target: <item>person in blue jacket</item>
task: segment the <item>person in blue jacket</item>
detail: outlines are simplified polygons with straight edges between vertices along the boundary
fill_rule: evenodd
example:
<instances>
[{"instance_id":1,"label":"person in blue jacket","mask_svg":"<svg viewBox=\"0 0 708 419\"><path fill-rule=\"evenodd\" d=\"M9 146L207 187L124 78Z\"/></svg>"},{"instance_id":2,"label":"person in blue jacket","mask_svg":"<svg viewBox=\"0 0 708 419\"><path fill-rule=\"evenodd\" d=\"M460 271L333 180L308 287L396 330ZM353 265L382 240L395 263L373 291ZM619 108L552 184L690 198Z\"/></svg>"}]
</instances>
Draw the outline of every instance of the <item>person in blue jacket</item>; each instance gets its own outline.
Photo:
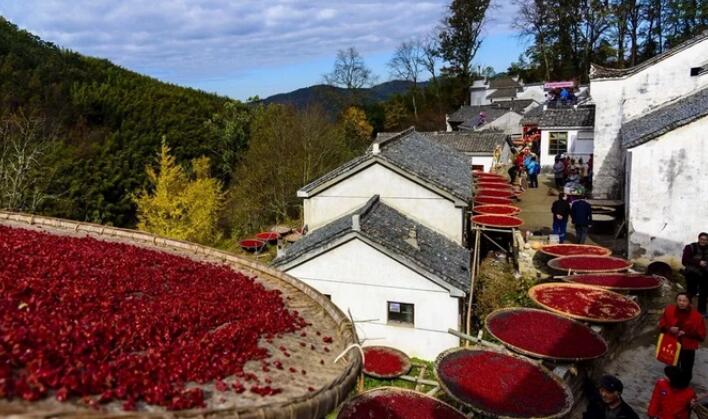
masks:
<instances>
[{"instance_id":1,"label":"person in blue jacket","mask_svg":"<svg viewBox=\"0 0 708 419\"><path fill-rule=\"evenodd\" d=\"M575 226L576 234L576 240L578 244L584 244L587 238L589 228L592 223L592 208L590 203L583 197L573 202L571 206L571 218Z\"/></svg>"},{"instance_id":2,"label":"person in blue jacket","mask_svg":"<svg viewBox=\"0 0 708 419\"><path fill-rule=\"evenodd\" d=\"M535 156L532 156L530 161L527 167L527 172L529 176L529 188L538 188L538 176L540 172L540 166Z\"/></svg>"}]
</instances>

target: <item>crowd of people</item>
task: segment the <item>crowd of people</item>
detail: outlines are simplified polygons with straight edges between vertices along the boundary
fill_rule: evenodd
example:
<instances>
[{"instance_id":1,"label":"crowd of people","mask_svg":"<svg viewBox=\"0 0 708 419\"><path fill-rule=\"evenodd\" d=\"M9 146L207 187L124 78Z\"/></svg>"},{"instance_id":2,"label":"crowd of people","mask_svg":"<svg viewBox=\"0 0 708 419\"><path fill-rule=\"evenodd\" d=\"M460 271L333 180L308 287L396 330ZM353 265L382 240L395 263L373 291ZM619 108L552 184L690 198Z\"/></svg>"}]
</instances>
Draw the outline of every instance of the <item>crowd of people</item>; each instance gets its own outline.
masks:
<instances>
[{"instance_id":1,"label":"crowd of people","mask_svg":"<svg viewBox=\"0 0 708 419\"><path fill-rule=\"evenodd\" d=\"M515 155L513 163L508 171L510 178L510 184L516 184L518 182L522 190L529 188L538 188L538 175L540 174L541 168L537 154L532 152L530 148L524 147L520 152Z\"/></svg>"},{"instance_id":2,"label":"crowd of people","mask_svg":"<svg viewBox=\"0 0 708 419\"><path fill-rule=\"evenodd\" d=\"M688 293L677 293L675 304L666 307L659 322L659 332L671 334L677 338L681 346L677 364L666 366L664 370L665 377L659 379L655 384L646 414L651 419L689 419L692 409L699 399L691 384L696 351L705 339L706 334L704 317L692 306ZM582 419L634 419L640 417L622 398L623 384L620 379L612 375L604 375L596 386L588 381L586 388L588 405Z\"/></svg>"},{"instance_id":3,"label":"crowd of people","mask_svg":"<svg viewBox=\"0 0 708 419\"><path fill-rule=\"evenodd\" d=\"M567 194L583 194L592 187L593 159L592 155L585 161L581 158L575 159L563 154L555 155L555 161L552 169L556 186L559 191L563 191Z\"/></svg>"}]
</instances>

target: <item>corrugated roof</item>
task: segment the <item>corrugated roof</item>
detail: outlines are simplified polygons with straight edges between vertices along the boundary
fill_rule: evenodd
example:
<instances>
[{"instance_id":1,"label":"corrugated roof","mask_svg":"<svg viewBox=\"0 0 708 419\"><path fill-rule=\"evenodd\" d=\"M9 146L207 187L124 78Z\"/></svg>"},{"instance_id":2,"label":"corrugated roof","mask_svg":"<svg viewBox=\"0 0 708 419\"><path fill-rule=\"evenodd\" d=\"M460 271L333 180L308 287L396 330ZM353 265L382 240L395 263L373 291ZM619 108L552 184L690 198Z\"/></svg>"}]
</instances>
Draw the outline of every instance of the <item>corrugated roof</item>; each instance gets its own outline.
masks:
<instances>
[{"instance_id":1,"label":"corrugated roof","mask_svg":"<svg viewBox=\"0 0 708 419\"><path fill-rule=\"evenodd\" d=\"M590 76L591 80L597 80L605 78L616 78L623 77L634 74L655 64L695 44L708 40L708 30L704 30L702 33L662 53L633 67L622 69L617 69L609 68L593 64L591 65ZM697 57L699 60L705 57Z\"/></svg>"},{"instance_id":2,"label":"corrugated roof","mask_svg":"<svg viewBox=\"0 0 708 419\"><path fill-rule=\"evenodd\" d=\"M633 120L626 122L622 127L620 133L623 147L628 148L634 147L642 144L660 136L681 126L685 125L705 116L708 115L708 86L695 93L664 106Z\"/></svg>"},{"instance_id":3,"label":"corrugated roof","mask_svg":"<svg viewBox=\"0 0 708 419\"><path fill-rule=\"evenodd\" d=\"M594 127L595 106L577 106L579 107L555 108L546 109L540 117L538 124L540 128L561 128L584 127Z\"/></svg>"},{"instance_id":4,"label":"corrugated roof","mask_svg":"<svg viewBox=\"0 0 708 419\"><path fill-rule=\"evenodd\" d=\"M390 255L398 260L402 260L438 277L450 286L467 293L469 288L469 251L463 247L440 234L408 218L399 212L381 202L378 196L374 196L362 207L306 235L301 239L285 249L285 253L273 261L273 265L277 267L284 265L310 253L314 257L314 253L339 238L351 233L356 233L380 246ZM355 213L359 215L360 227L358 233L352 229L352 217ZM412 231L415 231L415 246L408 241Z\"/></svg>"},{"instance_id":5,"label":"corrugated roof","mask_svg":"<svg viewBox=\"0 0 708 419\"><path fill-rule=\"evenodd\" d=\"M375 143L379 148L379 152L375 154L372 147L363 155L343 165L300 189L304 192L311 192L328 182L346 174L360 165L370 162L374 162L378 159L399 168L415 177L440 189L463 201L470 201L472 194L472 179L466 159L463 155L447 147L432 141L411 128L396 135L377 138Z\"/></svg>"}]
</instances>

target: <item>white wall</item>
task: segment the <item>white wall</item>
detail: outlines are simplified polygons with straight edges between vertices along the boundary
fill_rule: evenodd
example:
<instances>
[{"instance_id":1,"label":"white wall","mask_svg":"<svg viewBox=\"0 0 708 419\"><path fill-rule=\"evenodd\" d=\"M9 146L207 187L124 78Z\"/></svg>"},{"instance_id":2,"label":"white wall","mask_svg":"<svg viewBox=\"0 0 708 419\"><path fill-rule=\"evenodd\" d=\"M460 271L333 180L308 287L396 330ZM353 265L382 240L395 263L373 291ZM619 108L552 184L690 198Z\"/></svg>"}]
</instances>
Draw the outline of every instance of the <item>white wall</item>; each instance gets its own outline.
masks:
<instances>
[{"instance_id":1,"label":"white wall","mask_svg":"<svg viewBox=\"0 0 708 419\"><path fill-rule=\"evenodd\" d=\"M593 101L596 105L594 141L594 168L593 197L620 197L624 170L623 155L619 143L618 134L622 124L628 120L646 113L667 102L687 95L708 84L708 75L690 77L690 68L702 64L708 56L708 39L674 54L637 73L622 79L603 79L591 80L591 92Z\"/></svg>"},{"instance_id":2,"label":"white wall","mask_svg":"<svg viewBox=\"0 0 708 419\"><path fill-rule=\"evenodd\" d=\"M463 208L456 208L453 202L379 164L374 164L310 198L304 199L304 221L310 230L314 230L362 206L372 197L378 194L382 202L421 224L447 237L457 243L462 243L463 235Z\"/></svg>"},{"instance_id":3,"label":"white wall","mask_svg":"<svg viewBox=\"0 0 708 419\"><path fill-rule=\"evenodd\" d=\"M708 116L703 118L630 150L629 197L628 219L629 223L629 238L628 253L630 258L643 261L660 259L679 268L684 244L696 241L699 232L708 230L708 170L705 165L708 160Z\"/></svg>"},{"instance_id":4,"label":"white wall","mask_svg":"<svg viewBox=\"0 0 708 419\"><path fill-rule=\"evenodd\" d=\"M541 134L541 144L540 146L541 154L540 158L542 166L550 167L554 165L555 154L549 153L550 132L568 132L568 144L567 153L573 158L583 158L584 161L587 162L593 150L592 132L589 127L588 130L581 131L577 130L548 130L542 129Z\"/></svg>"},{"instance_id":5,"label":"white wall","mask_svg":"<svg viewBox=\"0 0 708 419\"><path fill-rule=\"evenodd\" d=\"M459 299L449 295L448 291L361 241L354 239L286 272L305 282L322 293L330 295L334 303L345 312L350 309L355 321L372 320L355 324L360 338L365 340L365 345L386 345L401 349L409 355L429 360L434 359L440 352L459 344L459 340L446 332L448 328L459 329ZM414 304L415 327L387 324L387 301Z\"/></svg>"},{"instance_id":6,"label":"white wall","mask_svg":"<svg viewBox=\"0 0 708 419\"><path fill-rule=\"evenodd\" d=\"M490 171L493 163L493 155L475 155L468 153L464 153L468 156L471 166L477 165L481 165L485 168L483 170L486 172Z\"/></svg>"}]
</instances>

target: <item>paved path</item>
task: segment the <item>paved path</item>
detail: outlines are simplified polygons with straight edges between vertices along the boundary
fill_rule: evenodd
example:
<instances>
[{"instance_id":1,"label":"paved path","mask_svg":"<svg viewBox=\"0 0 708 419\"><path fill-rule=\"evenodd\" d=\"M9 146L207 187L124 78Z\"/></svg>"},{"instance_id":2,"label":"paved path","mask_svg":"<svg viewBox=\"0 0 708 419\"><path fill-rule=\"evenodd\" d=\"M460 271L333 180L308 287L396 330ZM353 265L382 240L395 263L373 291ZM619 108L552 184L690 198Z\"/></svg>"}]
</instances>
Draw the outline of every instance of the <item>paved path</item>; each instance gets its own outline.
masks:
<instances>
[{"instance_id":1,"label":"paved path","mask_svg":"<svg viewBox=\"0 0 708 419\"><path fill-rule=\"evenodd\" d=\"M523 230L528 230L537 235L546 236L551 233L552 220L551 207L553 203L557 198L558 191L555 188L553 177L546 175L541 175L539 178L539 188L529 189L522 193L520 202L513 204L519 206L522 210L520 216L524 221ZM612 234L601 235L603 234L590 233L587 243L601 245L610 248L617 255L622 255L626 252L624 239L615 240ZM575 239L573 224L569 220L568 231L568 242L572 243Z\"/></svg>"}]
</instances>

